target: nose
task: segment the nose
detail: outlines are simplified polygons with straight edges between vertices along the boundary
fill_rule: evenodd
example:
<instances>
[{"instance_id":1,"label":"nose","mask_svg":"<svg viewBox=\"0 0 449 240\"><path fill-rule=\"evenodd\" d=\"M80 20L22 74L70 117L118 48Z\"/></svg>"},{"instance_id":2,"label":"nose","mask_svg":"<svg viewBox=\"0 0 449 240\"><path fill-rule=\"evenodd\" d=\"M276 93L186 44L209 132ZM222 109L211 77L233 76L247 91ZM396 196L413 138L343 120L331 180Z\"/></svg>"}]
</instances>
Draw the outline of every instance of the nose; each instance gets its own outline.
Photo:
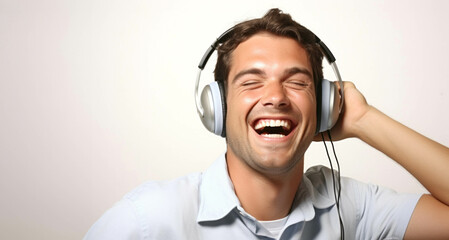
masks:
<instances>
[{"instance_id":1,"label":"nose","mask_svg":"<svg viewBox=\"0 0 449 240\"><path fill-rule=\"evenodd\" d=\"M289 106L290 102L282 83L277 82L273 82L265 86L265 91L262 100L261 100L263 105L267 107L280 108L281 108Z\"/></svg>"}]
</instances>

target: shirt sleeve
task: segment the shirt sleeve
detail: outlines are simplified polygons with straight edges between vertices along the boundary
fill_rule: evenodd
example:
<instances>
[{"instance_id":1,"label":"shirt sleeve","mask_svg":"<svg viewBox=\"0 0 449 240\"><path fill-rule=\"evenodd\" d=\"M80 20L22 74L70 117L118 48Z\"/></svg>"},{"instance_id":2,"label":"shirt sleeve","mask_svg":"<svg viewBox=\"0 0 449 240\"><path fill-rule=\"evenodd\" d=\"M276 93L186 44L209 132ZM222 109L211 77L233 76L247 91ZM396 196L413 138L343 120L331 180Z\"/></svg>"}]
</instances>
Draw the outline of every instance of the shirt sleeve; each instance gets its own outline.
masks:
<instances>
[{"instance_id":1,"label":"shirt sleeve","mask_svg":"<svg viewBox=\"0 0 449 240\"><path fill-rule=\"evenodd\" d=\"M356 214L358 222L356 228L356 239L403 239L404 235L412 214L421 195L422 194L402 194L398 193L393 190L373 185L361 183L355 181L351 184L355 188L353 193L356 200Z\"/></svg>"},{"instance_id":2,"label":"shirt sleeve","mask_svg":"<svg viewBox=\"0 0 449 240\"><path fill-rule=\"evenodd\" d=\"M139 229L137 218L133 207L127 199L123 199L117 203L110 209L102 215L100 219L95 222L84 237L83 240L93 240L108 239L113 240L118 239L122 240L127 239L141 239Z\"/></svg>"}]
</instances>

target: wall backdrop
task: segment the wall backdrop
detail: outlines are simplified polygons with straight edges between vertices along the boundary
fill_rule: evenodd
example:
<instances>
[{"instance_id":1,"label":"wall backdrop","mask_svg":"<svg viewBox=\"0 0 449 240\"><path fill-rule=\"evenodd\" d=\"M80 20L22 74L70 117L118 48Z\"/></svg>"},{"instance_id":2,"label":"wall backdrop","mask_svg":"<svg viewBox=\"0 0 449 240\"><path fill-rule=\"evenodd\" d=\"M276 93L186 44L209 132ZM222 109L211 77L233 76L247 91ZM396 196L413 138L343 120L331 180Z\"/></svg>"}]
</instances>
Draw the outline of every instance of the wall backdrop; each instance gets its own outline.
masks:
<instances>
[{"instance_id":1,"label":"wall backdrop","mask_svg":"<svg viewBox=\"0 0 449 240\"><path fill-rule=\"evenodd\" d=\"M354 82L370 103L404 124L445 145L449 146L449 112L449 70L447 57L449 53L449 1L370 0L366 1L307 1L231 0L225 1L83 0L74 1L44 0L0 0L0 239L80 239L97 219L126 193L144 181L169 179L206 169L225 149L225 141L204 130L196 113L193 94L198 62L210 43L225 30L239 21L262 16L270 7L279 7L320 36L335 54L343 79ZM358 140L351 139L335 143L343 175L389 187L402 192L425 192L424 188L397 164ZM328 163L322 143L313 143L306 156L306 166ZM202 80L212 79L212 60ZM325 75L335 81L330 67L325 65Z\"/></svg>"}]
</instances>

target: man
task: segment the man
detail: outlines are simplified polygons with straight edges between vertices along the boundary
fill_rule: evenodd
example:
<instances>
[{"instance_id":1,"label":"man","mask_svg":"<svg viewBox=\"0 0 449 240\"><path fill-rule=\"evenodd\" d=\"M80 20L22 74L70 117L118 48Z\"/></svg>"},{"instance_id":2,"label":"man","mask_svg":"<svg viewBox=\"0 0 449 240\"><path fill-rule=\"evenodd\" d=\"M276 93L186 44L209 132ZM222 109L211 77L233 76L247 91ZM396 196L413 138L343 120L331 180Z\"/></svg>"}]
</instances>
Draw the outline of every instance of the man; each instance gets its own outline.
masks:
<instances>
[{"instance_id":1,"label":"man","mask_svg":"<svg viewBox=\"0 0 449 240\"><path fill-rule=\"evenodd\" d=\"M447 239L449 235L449 149L424 137L391 119L367 103L362 95L351 82L344 83L345 108L337 124L331 131L333 139L339 140L351 137L357 137L389 156L409 171L429 190L430 194L421 196L401 194L346 178L341 179L341 197L337 205L334 196L332 171L323 167L314 167L304 173L304 155L311 142L320 138L317 134L317 109L316 92L318 81L322 78L321 63L322 56L311 32L276 9L272 9L262 18L244 22L235 26L229 39L219 47L215 79L224 83L226 95L226 130L227 152L202 174L194 174L171 181L145 183L127 195L97 221L87 234L85 239L333 239Z\"/></svg>"}]
</instances>

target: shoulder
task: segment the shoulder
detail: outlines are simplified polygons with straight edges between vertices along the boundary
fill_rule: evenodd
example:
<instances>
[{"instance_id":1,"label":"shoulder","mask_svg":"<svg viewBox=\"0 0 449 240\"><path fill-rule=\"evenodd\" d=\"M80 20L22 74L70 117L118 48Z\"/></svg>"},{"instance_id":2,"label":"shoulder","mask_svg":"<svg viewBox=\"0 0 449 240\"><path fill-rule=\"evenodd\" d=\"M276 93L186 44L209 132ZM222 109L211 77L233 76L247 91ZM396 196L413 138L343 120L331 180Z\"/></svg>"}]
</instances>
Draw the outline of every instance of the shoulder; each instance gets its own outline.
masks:
<instances>
[{"instance_id":1,"label":"shoulder","mask_svg":"<svg viewBox=\"0 0 449 240\"><path fill-rule=\"evenodd\" d=\"M391 189L376 185L366 183L347 177L341 177L341 192L340 207L344 220L346 233L358 239L364 239L368 238L375 239L386 239L384 238L398 239L402 238L417 202L422 194L409 194L399 193ZM337 172L323 166L313 166L304 174L313 184L315 191L334 197L333 177L337 183Z\"/></svg>"},{"instance_id":2,"label":"shoulder","mask_svg":"<svg viewBox=\"0 0 449 240\"><path fill-rule=\"evenodd\" d=\"M148 205L152 205L149 203L158 204L162 204L167 205L170 203L180 203L189 200L197 199L198 195L198 191L199 185L201 181L202 174L197 173L181 177L176 179L163 181L148 181L142 184L127 194L125 195L123 199L131 202L137 204L140 202L144 202Z\"/></svg>"},{"instance_id":3,"label":"shoulder","mask_svg":"<svg viewBox=\"0 0 449 240\"><path fill-rule=\"evenodd\" d=\"M201 174L193 174L168 181L150 181L143 184L124 196L123 201L127 201L140 220L146 222L154 222L151 224L159 224L165 222L172 223L178 219L189 217L193 217L196 218L199 200L199 187L201 180Z\"/></svg>"},{"instance_id":4,"label":"shoulder","mask_svg":"<svg viewBox=\"0 0 449 240\"><path fill-rule=\"evenodd\" d=\"M365 183L349 177L342 177L338 179L338 171L333 171L327 167L323 166L314 166L309 168L304 175L312 184L315 190L320 192L327 191L332 192L332 195L327 195L333 197L334 181L336 186L340 180L341 184L341 197L357 206L361 206L361 202L375 206L378 205L382 208L384 208L388 205L392 205L398 202L411 201L412 203L417 201L422 194L409 194L399 193L389 188L369 183Z\"/></svg>"},{"instance_id":5,"label":"shoulder","mask_svg":"<svg viewBox=\"0 0 449 240\"><path fill-rule=\"evenodd\" d=\"M142 184L127 194L101 217L91 228L84 239L145 239L155 234L165 233L182 226L182 221L195 223L198 210L198 190L202 175L198 173L167 181L149 181Z\"/></svg>"},{"instance_id":6,"label":"shoulder","mask_svg":"<svg viewBox=\"0 0 449 240\"><path fill-rule=\"evenodd\" d=\"M399 198L402 196L412 196L409 194L401 194L391 189L387 188L377 185L369 183L365 183L355 179L348 177L341 176L338 180L339 173L336 171L324 166L318 165L309 168L304 175L312 184L316 190L321 191L325 189L329 191L333 191L334 187L334 181L336 186L341 182L341 191L342 197L346 196L351 198L364 199L367 201L371 201L373 198L378 200L394 198Z\"/></svg>"}]
</instances>

